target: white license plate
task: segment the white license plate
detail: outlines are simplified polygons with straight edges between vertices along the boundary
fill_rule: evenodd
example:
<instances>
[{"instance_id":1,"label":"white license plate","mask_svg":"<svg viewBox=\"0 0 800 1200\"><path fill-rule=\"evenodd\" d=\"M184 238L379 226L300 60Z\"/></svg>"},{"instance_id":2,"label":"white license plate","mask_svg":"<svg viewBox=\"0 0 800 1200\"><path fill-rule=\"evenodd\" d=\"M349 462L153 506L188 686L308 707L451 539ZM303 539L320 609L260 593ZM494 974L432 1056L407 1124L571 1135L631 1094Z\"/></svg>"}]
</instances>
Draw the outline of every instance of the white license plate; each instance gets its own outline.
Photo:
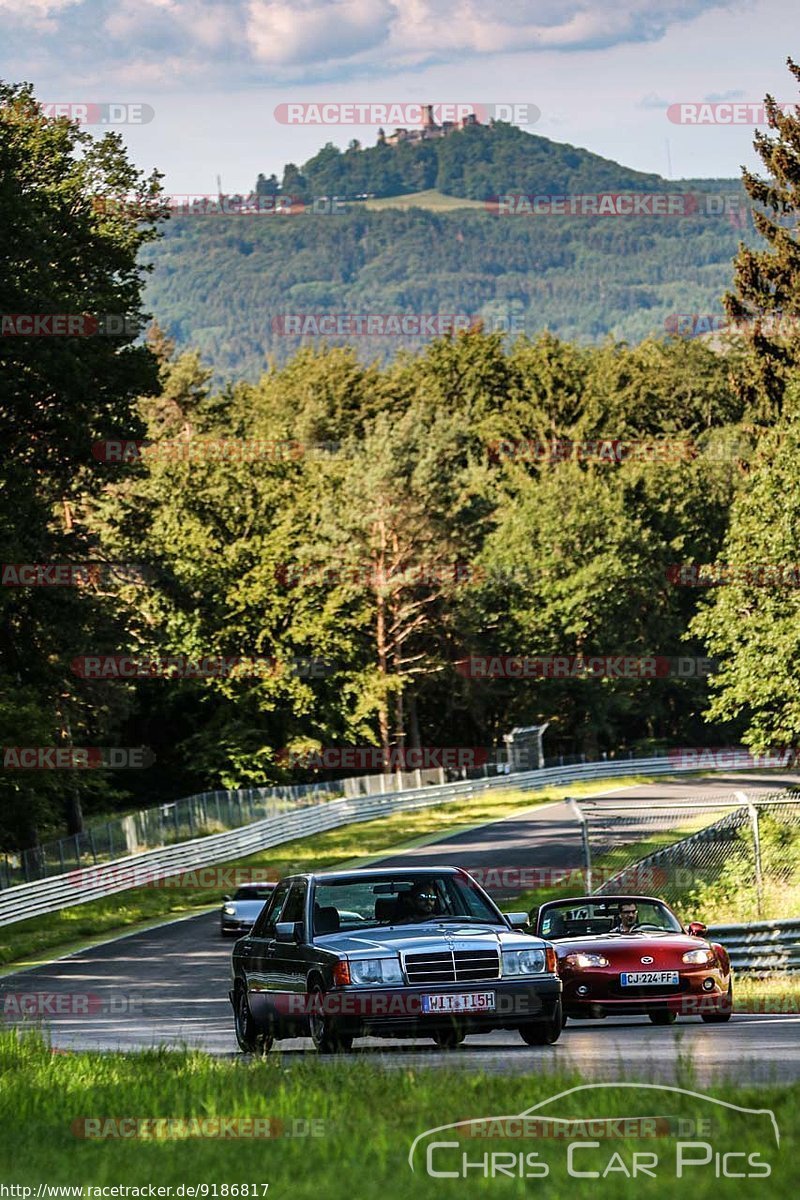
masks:
<instances>
[{"instance_id":1,"label":"white license plate","mask_svg":"<svg viewBox=\"0 0 800 1200\"><path fill-rule=\"evenodd\" d=\"M482 992L478 993L421 995L421 1010L426 1013L441 1013L491 1011L495 1010L495 992Z\"/></svg>"},{"instance_id":2,"label":"white license plate","mask_svg":"<svg viewBox=\"0 0 800 1200\"><path fill-rule=\"evenodd\" d=\"M620 980L622 986L679 985L679 973L675 971L653 971L651 972L637 972L621 973Z\"/></svg>"}]
</instances>

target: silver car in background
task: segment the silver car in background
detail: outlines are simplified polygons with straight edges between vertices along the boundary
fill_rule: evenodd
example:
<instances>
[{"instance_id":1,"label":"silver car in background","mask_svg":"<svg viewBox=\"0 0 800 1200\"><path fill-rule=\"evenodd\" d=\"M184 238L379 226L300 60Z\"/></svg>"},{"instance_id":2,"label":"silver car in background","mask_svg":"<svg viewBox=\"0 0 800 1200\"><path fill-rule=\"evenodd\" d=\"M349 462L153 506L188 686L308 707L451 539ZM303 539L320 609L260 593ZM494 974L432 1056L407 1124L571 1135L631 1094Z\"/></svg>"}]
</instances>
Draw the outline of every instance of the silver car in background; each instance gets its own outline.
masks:
<instances>
[{"instance_id":1,"label":"silver car in background","mask_svg":"<svg viewBox=\"0 0 800 1200\"><path fill-rule=\"evenodd\" d=\"M270 899L276 885L272 882L240 885L232 896L225 896L221 910L221 936L240 936L249 932L262 909L266 901Z\"/></svg>"}]
</instances>

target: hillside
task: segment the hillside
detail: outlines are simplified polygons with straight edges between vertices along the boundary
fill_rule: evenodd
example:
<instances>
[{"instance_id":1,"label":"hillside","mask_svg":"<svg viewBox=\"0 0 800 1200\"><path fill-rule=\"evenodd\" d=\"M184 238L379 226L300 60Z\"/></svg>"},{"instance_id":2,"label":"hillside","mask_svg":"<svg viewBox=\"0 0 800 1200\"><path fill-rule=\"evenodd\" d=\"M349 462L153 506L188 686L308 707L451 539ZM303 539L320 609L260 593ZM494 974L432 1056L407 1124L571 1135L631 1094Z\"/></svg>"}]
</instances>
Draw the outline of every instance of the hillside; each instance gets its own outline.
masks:
<instances>
[{"instance_id":1,"label":"hillside","mask_svg":"<svg viewBox=\"0 0 800 1200\"><path fill-rule=\"evenodd\" d=\"M492 125L471 126L439 139L418 143L380 144L364 148L355 140L344 152L330 142L299 168L287 163L281 182L282 193L308 200L321 195L355 196L370 194L380 198L434 189L451 196L482 201L504 192L543 193L566 193L621 190L640 191L669 187L659 175L637 172L586 150L529 133L500 121ZM259 183L262 192L267 185L261 176Z\"/></svg>"},{"instance_id":2,"label":"hillside","mask_svg":"<svg viewBox=\"0 0 800 1200\"><path fill-rule=\"evenodd\" d=\"M334 216L176 218L167 223L164 238L141 256L155 266L144 295L148 307L181 345L197 345L221 377L255 377L267 366L269 357L285 362L301 341L281 332L281 314L462 314L478 316L532 334L546 327L566 339L595 343L609 335L635 342L651 333L664 334L667 320L675 313L715 313L731 278L731 262L743 231L720 219L496 217L482 211L435 212L419 208L364 211L363 206ZM389 358L401 347L419 345L412 337L328 337L329 342L353 341L364 360Z\"/></svg>"},{"instance_id":3,"label":"hillside","mask_svg":"<svg viewBox=\"0 0 800 1200\"><path fill-rule=\"evenodd\" d=\"M609 335L634 342L675 326L675 313L720 313L719 298L730 284L732 260L741 237L751 236L742 223L719 213L724 199L739 205L740 185L732 180L671 181L634 171L590 152L499 124L464 128L437 140L362 148L355 141L344 152L329 143L300 168L287 163L282 179L259 177L258 192L302 199L289 214L178 216L168 222L164 238L143 256L155 268L146 289L146 303L180 345L197 345L221 376L255 377L272 361L285 362L302 342L296 331L305 330L305 340L352 341L364 360L387 360L402 347L415 349L432 335L395 337L390 328L366 336L361 317L442 314L465 321L482 318L487 327L533 335L546 328L566 339L596 343ZM615 216L499 215L490 202L497 196L585 196L635 193L640 202L672 200L705 192L691 216ZM312 202L338 197L323 213Z\"/></svg>"}]
</instances>

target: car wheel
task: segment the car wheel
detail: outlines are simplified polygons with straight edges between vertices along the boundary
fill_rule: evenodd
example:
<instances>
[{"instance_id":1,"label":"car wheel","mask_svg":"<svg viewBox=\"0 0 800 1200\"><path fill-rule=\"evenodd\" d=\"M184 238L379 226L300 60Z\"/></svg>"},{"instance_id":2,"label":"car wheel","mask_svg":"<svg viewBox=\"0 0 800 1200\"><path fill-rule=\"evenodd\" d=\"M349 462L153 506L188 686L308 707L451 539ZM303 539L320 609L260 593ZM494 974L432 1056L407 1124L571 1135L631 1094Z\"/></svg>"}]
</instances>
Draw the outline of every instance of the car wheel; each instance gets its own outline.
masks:
<instances>
[{"instance_id":1,"label":"car wheel","mask_svg":"<svg viewBox=\"0 0 800 1200\"><path fill-rule=\"evenodd\" d=\"M552 1044L557 1041L561 1033L564 1022L563 1011L560 999L552 1018L545 1021L530 1022L519 1026L519 1032L525 1043L532 1046Z\"/></svg>"},{"instance_id":2,"label":"car wheel","mask_svg":"<svg viewBox=\"0 0 800 1200\"><path fill-rule=\"evenodd\" d=\"M335 1022L323 1012L323 1003L325 994L321 986L315 985L310 988L311 1000L311 1011L309 1017L310 1034L316 1050L320 1053L346 1053L352 1049L353 1037L348 1035L343 1035L337 1030Z\"/></svg>"},{"instance_id":3,"label":"car wheel","mask_svg":"<svg viewBox=\"0 0 800 1200\"><path fill-rule=\"evenodd\" d=\"M432 1035L434 1041L440 1050L454 1049L464 1041L466 1035L463 1030L453 1027L454 1028L438 1031Z\"/></svg>"},{"instance_id":4,"label":"car wheel","mask_svg":"<svg viewBox=\"0 0 800 1200\"><path fill-rule=\"evenodd\" d=\"M655 1010L649 1012L649 1019L654 1025L663 1026L674 1024L677 1019L677 1014L669 1010Z\"/></svg>"},{"instance_id":5,"label":"car wheel","mask_svg":"<svg viewBox=\"0 0 800 1200\"><path fill-rule=\"evenodd\" d=\"M731 980L724 1002L724 1009L716 1012L701 1014L702 1020L706 1023L724 1023L729 1021L732 1015L733 999L733 985Z\"/></svg>"},{"instance_id":6,"label":"car wheel","mask_svg":"<svg viewBox=\"0 0 800 1200\"><path fill-rule=\"evenodd\" d=\"M234 996L234 1017L236 1038L240 1049L246 1053L267 1054L275 1038L260 1031L250 1011L246 988L240 984L236 989Z\"/></svg>"}]
</instances>

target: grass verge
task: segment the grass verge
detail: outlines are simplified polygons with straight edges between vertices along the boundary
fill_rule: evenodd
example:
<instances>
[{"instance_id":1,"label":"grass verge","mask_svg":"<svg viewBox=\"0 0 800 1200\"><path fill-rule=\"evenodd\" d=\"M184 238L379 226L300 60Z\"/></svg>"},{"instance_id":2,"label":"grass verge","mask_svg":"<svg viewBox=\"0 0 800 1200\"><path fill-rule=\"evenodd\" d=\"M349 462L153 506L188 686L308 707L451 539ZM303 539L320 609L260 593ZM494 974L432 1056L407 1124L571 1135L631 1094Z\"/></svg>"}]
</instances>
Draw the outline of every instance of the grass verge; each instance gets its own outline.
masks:
<instances>
[{"instance_id":1,"label":"grass verge","mask_svg":"<svg viewBox=\"0 0 800 1200\"><path fill-rule=\"evenodd\" d=\"M432 211L448 211L461 209L488 211L484 202L457 198L443 193L435 189L428 189L420 192L390 197L378 198L363 202L362 207L373 210L421 208Z\"/></svg>"},{"instance_id":2,"label":"grass verge","mask_svg":"<svg viewBox=\"0 0 800 1200\"><path fill-rule=\"evenodd\" d=\"M310 1054L290 1063L278 1053L251 1062L212 1059L198 1052L150 1051L134 1054L52 1053L41 1035L0 1035L0 1179L19 1186L84 1185L83 1196L93 1198L90 1189L118 1185L148 1188L207 1185L206 1196L290 1197L335 1200L402 1200L482 1195L560 1198L672 1197L688 1185L695 1200L754 1194L768 1169L771 1194L789 1195L796 1181L796 1150L800 1128L800 1084L759 1087L726 1083L699 1089L689 1060L678 1052L678 1090L609 1084L561 1098L538 1109L535 1125L485 1124L441 1132L418 1143L411 1168L408 1155L417 1136L447 1124L517 1114L582 1083L580 1074L536 1070L540 1057L553 1058L556 1048L512 1049L530 1059L530 1074L474 1074L450 1069L402 1068L389 1072L376 1070L373 1056L322 1059ZM588 1137L585 1127L543 1123L544 1115L579 1121L639 1117L643 1122L627 1137L617 1121ZM631 1179L633 1153L646 1154L650 1170ZM722 1176L716 1155L739 1154L727 1164L735 1179ZM677 1183L677 1155L694 1160ZM430 1145L448 1142L429 1151L432 1170L456 1175L433 1177L425 1167ZM236 1119L250 1136L232 1138ZM577 1145L570 1174L568 1143ZM713 1100L759 1112L741 1112Z\"/></svg>"},{"instance_id":3,"label":"grass verge","mask_svg":"<svg viewBox=\"0 0 800 1200\"><path fill-rule=\"evenodd\" d=\"M266 869L274 879L296 871L334 869L360 864L371 858L393 854L413 844L433 841L564 797L565 786L533 792L500 790L471 798L350 825L283 844L214 868ZM49 951L72 949L88 940L196 912L220 901L225 887L202 888L191 875L160 881L161 885L132 888L106 898L72 906L46 916L26 919L0 928L0 965L28 965ZM575 797L650 782L643 776L568 785L569 794Z\"/></svg>"}]
</instances>

